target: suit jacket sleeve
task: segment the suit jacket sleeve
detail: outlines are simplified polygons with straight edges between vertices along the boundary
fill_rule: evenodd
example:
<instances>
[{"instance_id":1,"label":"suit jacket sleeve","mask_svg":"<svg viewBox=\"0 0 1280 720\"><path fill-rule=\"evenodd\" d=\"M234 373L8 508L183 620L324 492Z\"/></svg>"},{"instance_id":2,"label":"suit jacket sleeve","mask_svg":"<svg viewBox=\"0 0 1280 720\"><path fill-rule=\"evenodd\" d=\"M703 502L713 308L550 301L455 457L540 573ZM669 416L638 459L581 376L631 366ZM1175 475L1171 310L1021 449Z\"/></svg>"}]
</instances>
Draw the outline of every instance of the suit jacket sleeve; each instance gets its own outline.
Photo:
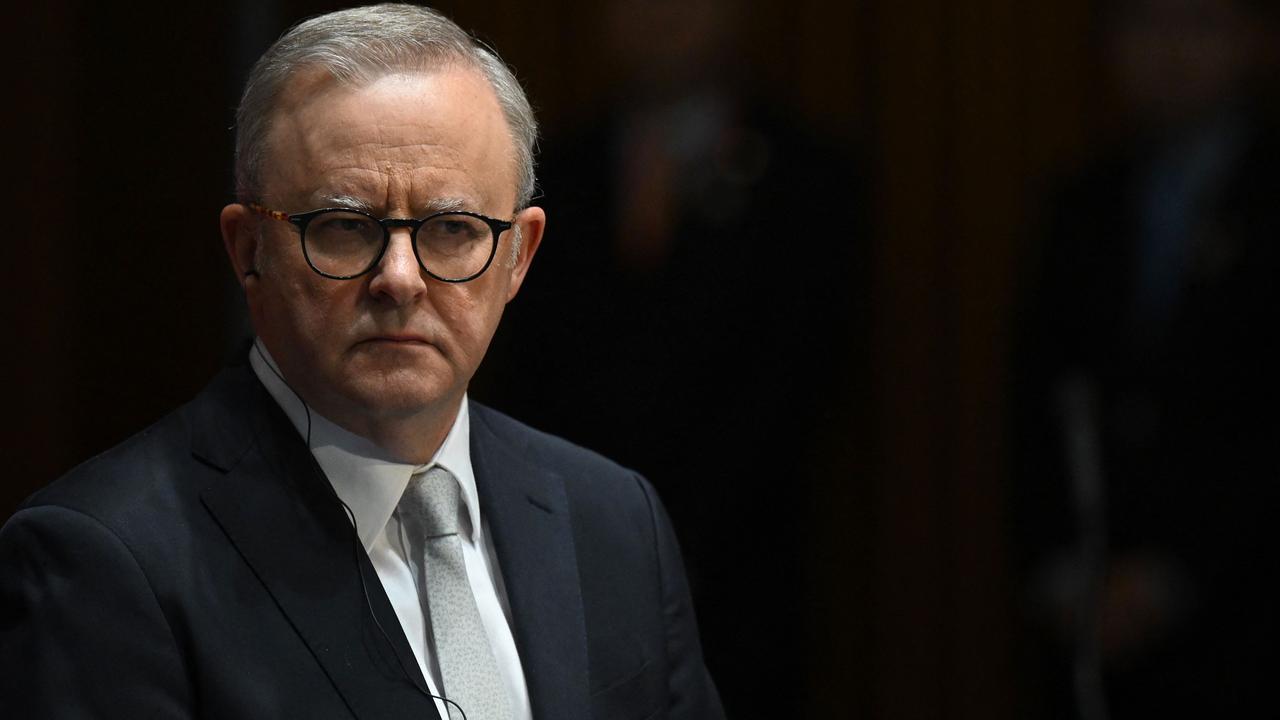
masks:
<instances>
[{"instance_id":1,"label":"suit jacket sleeve","mask_svg":"<svg viewBox=\"0 0 1280 720\"><path fill-rule=\"evenodd\" d=\"M659 569L670 697L669 720L716 720L725 718L718 693L705 665L684 563L671 521L652 487L647 481L639 479L653 517Z\"/></svg>"},{"instance_id":2,"label":"suit jacket sleeve","mask_svg":"<svg viewBox=\"0 0 1280 720\"><path fill-rule=\"evenodd\" d=\"M108 717L153 718L187 718L191 704L186 671L176 643L146 576L123 541L94 518L60 506L38 506L22 510L0 529L0 705L6 717L46 719Z\"/></svg>"}]
</instances>

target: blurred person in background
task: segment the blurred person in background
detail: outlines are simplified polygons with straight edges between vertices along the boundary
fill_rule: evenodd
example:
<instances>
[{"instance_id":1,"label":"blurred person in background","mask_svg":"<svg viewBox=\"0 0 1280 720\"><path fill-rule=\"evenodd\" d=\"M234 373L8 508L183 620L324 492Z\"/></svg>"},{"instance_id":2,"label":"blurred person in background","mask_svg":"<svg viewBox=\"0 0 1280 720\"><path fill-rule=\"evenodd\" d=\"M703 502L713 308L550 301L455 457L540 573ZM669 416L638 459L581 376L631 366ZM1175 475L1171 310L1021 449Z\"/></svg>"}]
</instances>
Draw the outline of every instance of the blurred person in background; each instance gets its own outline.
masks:
<instances>
[{"instance_id":1,"label":"blurred person in background","mask_svg":"<svg viewBox=\"0 0 1280 720\"><path fill-rule=\"evenodd\" d=\"M1037 658L1038 717L1245 717L1274 703L1269 687L1280 653L1277 535L1272 517L1280 497L1280 414L1280 135L1272 76L1277 19L1269 5L1245 0L1127 0L1100 7L1098 49L1123 107L1127 132L1062 181L1046 204L1046 223L1019 322L1023 329L1015 388L1015 522L1029 616L1037 630L1025 651Z\"/></svg>"}]
</instances>

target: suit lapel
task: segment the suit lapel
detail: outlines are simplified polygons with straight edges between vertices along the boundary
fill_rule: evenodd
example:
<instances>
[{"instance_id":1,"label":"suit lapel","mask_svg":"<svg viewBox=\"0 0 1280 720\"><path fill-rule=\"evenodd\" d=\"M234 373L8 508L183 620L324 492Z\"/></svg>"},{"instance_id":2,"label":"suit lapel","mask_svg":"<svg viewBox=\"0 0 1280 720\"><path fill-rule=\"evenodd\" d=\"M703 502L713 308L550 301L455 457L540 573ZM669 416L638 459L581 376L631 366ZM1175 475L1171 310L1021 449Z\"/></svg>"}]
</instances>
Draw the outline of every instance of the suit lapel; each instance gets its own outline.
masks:
<instances>
[{"instance_id":1,"label":"suit lapel","mask_svg":"<svg viewBox=\"0 0 1280 720\"><path fill-rule=\"evenodd\" d=\"M587 720L589 707L587 642L575 549L563 478L528 459L519 445L494 433L485 408L471 404L471 441L472 461L483 515L489 526L512 613L513 630L529 691L533 717L560 720Z\"/></svg>"},{"instance_id":2,"label":"suit lapel","mask_svg":"<svg viewBox=\"0 0 1280 720\"><path fill-rule=\"evenodd\" d=\"M225 478L201 492L202 500L276 602L357 718L438 718L434 705L413 684L425 689L425 682L379 580L326 478L287 419L246 367L239 376L231 370L192 406L193 448L197 456L226 471Z\"/></svg>"}]
</instances>

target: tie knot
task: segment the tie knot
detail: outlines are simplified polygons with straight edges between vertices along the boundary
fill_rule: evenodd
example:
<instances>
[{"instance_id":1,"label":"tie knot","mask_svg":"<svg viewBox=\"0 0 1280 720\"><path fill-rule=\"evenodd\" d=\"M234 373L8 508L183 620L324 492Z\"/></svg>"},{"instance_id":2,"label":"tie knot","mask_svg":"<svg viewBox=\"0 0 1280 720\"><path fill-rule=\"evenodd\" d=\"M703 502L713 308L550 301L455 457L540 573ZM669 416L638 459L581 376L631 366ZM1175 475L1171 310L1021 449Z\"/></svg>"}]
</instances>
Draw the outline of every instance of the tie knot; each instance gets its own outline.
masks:
<instances>
[{"instance_id":1,"label":"tie knot","mask_svg":"<svg viewBox=\"0 0 1280 720\"><path fill-rule=\"evenodd\" d=\"M401 521L411 527L415 527L425 538L457 534L459 526L460 490L457 480L448 470L435 465L425 473L413 476L402 501Z\"/></svg>"}]
</instances>

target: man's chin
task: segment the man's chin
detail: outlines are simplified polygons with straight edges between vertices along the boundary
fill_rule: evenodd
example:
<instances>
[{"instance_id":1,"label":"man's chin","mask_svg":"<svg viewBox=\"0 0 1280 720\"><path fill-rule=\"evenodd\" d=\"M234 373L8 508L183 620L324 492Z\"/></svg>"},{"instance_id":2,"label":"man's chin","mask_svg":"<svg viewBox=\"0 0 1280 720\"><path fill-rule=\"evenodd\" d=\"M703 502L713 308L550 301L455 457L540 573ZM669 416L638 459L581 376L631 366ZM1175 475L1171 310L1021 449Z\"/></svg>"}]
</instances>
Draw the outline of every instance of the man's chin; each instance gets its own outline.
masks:
<instances>
[{"instance_id":1,"label":"man's chin","mask_svg":"<svg viewBox=\"0 0 1280 720\"><path fill-rule=\"evenodd\" d=\"M451 391L444 386L422 381L421 377L406 381L390 378L375 384L364 384L350 389L348 396L368 418L407 418L427 414L450 413L455 412L463 391Z\"/></svg>"}]
</instances>

